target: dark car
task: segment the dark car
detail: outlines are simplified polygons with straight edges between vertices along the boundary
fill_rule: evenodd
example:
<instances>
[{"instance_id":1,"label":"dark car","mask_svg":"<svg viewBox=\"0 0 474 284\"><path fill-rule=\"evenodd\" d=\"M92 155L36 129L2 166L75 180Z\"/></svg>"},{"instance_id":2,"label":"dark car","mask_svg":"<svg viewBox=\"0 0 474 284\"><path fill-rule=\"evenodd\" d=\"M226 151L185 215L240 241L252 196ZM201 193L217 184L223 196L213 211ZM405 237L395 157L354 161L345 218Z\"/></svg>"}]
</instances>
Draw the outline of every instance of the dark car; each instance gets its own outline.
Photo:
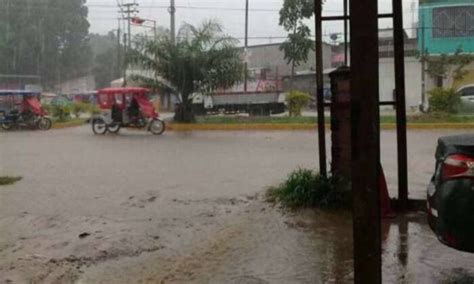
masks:
<instances>
[{"instance_id":1,"label":"dark car","mask_svg":"<svg viewBox=\"0 0 474 284\"><path fill-rule=\"evenodd\" d=\"M438 140L438 146L436 152L436 164L435 173L428 188L428 219L430 227L436 234L440 241L450 247L463 251L470 252L474 252L474 135L460 135L456 136L443 137Z\"/></svg>"}]
</instances>

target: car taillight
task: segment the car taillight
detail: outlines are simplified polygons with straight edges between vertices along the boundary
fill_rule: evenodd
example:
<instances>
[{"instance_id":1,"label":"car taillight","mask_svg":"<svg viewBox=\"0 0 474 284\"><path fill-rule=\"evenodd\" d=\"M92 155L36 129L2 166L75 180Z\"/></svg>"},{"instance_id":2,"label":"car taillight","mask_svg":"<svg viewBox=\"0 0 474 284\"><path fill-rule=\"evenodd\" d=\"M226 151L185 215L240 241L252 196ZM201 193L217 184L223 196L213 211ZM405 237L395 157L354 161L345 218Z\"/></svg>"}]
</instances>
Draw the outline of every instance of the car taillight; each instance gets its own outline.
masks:
<instances>
[{"instance_id":1,"label":"car taillight","mask_svg":"<svg viewBox=\"0 0 474 284\"><path fill-rule=\"evenodd\" d=\"M442 176L443 180L455 178L459 178L468 177L474 178L474 158L466 155L456 154L458 155L452 155L447 157L444 162L442 168Z\"/></svg>"}]
</instances>

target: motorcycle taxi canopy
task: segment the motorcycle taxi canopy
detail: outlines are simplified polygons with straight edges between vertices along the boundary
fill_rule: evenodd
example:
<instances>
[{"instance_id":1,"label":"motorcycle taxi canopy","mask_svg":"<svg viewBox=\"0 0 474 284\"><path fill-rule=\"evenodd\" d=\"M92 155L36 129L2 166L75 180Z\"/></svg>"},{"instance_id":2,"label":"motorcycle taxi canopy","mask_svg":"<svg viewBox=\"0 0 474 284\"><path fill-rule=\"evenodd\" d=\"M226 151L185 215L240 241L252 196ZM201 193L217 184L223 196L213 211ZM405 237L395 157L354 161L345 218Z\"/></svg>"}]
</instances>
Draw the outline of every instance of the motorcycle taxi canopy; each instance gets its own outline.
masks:
<instances>
[{"instance_id":1,"label":"motorcycle taxi canopy","mask_svg":"<svg viewBox=\"0 0 474 284\"><path fill-rule=\"evenodd\" d=\"M38 99L34 96L29 96L25 98L24 102L25 106L29 108L34 114L43 116L48 114L47 113L47 112L42 106Z\"/></svg>"},{"instance_id":2,"label":"motorcycle taxi canopy","mask_svg":"<svg viewBox=\"0 0 474 284\"><path fill-rule=\"evenodd\" d=\"M102 89L97 91L99 102L99 106L103 109L110 109L115 102L116 104L115 97L120 96L131 95L137 102L140 108L141 113L145 116L151 118L157 118L158 114L147 96L150 92L150 90L146 88L138 87L124 87L120 88L108 88ZM124 106L125 99L121 98L121 102L120 107L123 108ZM104 95L108 98L103 98Z\"/></svg>"},{"instance_id":3,"label":"motorcycle taxi canopy","mask_svg":"<svg viewBox=\"0 0 474 284\"><path fill-rule=\"evenodd\" d=\"M140 108L140 110L144 116L151 118L156 118L158 117L158 113L156 112L155 108L151 102L146 95L145 95L139 94L141 95L135 95L134 97L138 103Z\"/></svg>"},{"instance_id":4,"label":"motorcycle taxi canopy","mask_svg":"<svg viewBox=\"0 0 474 284\"><path fill-rule=\"evenodd\" d=\"M38 99L41 93L32 91L22 90L0 90L0 104L4 107L14 108L14 105L21 105L25 109L30 109L34 113L38 115L46 115L47 113L42 107ZM22 96L22 101L19 101Z\"/></svg>"}]
</instances>

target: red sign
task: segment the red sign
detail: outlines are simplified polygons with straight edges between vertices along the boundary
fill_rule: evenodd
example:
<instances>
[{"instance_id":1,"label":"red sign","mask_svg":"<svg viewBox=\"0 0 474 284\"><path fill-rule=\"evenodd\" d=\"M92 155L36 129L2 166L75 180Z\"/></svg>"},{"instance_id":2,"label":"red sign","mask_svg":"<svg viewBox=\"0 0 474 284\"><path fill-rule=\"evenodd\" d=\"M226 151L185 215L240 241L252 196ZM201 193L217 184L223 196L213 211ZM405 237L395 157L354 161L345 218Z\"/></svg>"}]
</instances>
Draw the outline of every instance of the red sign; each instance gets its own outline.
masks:
<instances>
[{"instance_id":1,"label":"red sign","mask_svg":"<svg viewBox=\"0 0 474 284\"><path fill-rule=\"evenodd\" d=\"M145 21L145 20L138 17L132 17L131 20L132 23L140 25L144 23Z\"/></svg>"}]
</instances>

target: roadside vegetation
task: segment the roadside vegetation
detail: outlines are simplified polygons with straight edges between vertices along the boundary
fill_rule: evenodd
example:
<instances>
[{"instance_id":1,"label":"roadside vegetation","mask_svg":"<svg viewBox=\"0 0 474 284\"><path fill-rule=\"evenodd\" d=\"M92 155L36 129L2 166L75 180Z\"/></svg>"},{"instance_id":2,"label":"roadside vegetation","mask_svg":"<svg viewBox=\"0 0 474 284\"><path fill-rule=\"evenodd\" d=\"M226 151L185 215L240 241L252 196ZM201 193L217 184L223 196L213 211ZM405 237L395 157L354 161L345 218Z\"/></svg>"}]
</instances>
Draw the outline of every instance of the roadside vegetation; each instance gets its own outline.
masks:
<instances>
[{"instance_id":1,"label":"roadside vegetation","mask_svg":"<svg viewBox=\"0 0 474 284\"><path fill-rule=\"evenodd\" d=\"M71 118L71 119L64 121L57 121L53 123L52 128L55 129L59 129L78 126L84 125L87 121L87 119L81 118Z\"/></svg>"},{"instance_id":2,"label":"roadside vegetation","mask_svg":"<svg viewBox=\"0 0 474 284\"><path fill-rule=\"evenodd\" d=\"M86 118L80 117L86 114L92 115L100 113L100 110L97 106L90 103L80 102L75 102L70 104L44 104L43 107L47 110L53 121L53 128L57 129L83 125L87 120Z\"/></svg>"},{"instance_id":3,"label":"roadside vegetation","mask_svg":"<svg viewBox=\"0 0 474 284\"><path fill-rule=\"evenodd\" d=\"M289 114L290 117L300 117L302 113L302 109L308 105L311 99L311 96L307 93L302 92L298 91L291 91L286 97L286 101L288 106Z\"/></svg>"},{"instance_id":4,"label":"roadside vegetation","mask_svg":"<svg viewBox=\"0 0 474 284\"><path fill-rule=\"evenodd\" d=\"M202 116L198 116L196 120L199 124L317 124L317 117L299 116L300 117L278 116ZM423 114L409 115L407 118L408 123L412 124L447 123L474 123L474 115L462 114L434 113L429 113L427 114ZM396 119L395 115L384 115L380 117L380 122L383 124L392 124L396 123ZM330 117L325 118L326 123L330 123Z\"/></svg>"},{"instance_id":5,"label":"roadside vegetation","mask_svg":"<svg viewBox=\"0 0 474 284\"><path fill-rule=\"evenodd\" d=\"M443 114L454 114L458 113L461 108L463 104L460 97L453 88L448 89L442 88L436 88L428 92L429 96L429 100L430 110L432 113Z\"/></svg>"},{"instance_id":6,"label":"roadside vegetation","mask_svg":"<svg viewBox=\"0 0 474 284\"><path fill-rule=\"evenodd\" d=\"M332 176L327 178L312 170L308 169L298 169L291 173L285 181L279 185L268 188L266 195L268 202L279 204L286 208L292 209L305 208L338 209L347 209L351 207L351 194L348 185L339 178Z\"/></svg>"},{"instance_id":7,"label":"roadside vegetation","mask_svg":"<svg viewBox=\"0 0 474 284\"><path fill-rule=\"evenodd\" d=\"M21 180L23 178L21 177L4 176L0 176L0 186L10 185L15 183Z\"/></svg>"}]
</instances>

